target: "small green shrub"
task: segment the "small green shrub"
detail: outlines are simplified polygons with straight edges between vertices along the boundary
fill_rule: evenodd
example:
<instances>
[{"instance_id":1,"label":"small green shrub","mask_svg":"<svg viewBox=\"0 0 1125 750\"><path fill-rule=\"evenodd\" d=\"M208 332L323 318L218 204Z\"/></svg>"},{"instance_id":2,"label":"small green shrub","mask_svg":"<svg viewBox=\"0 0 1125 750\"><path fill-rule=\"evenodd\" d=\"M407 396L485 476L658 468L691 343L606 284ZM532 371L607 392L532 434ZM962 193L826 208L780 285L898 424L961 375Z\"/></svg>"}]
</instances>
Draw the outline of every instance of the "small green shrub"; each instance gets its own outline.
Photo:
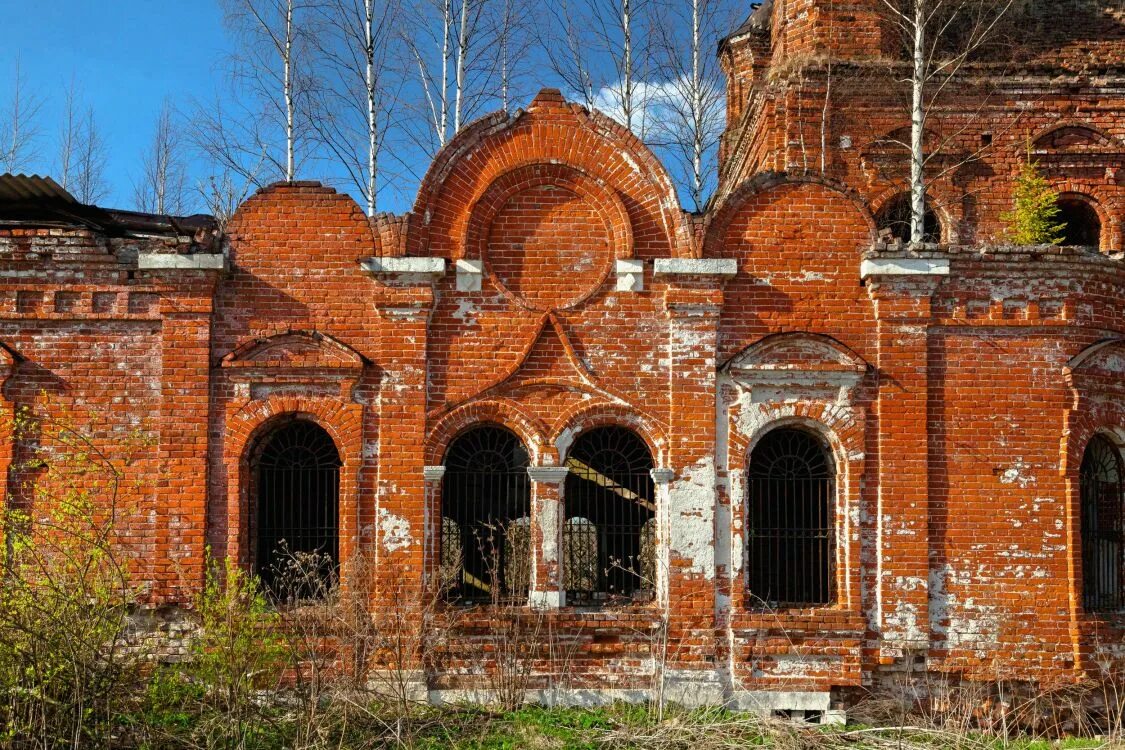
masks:
<instances>
[{"instance_id":1,"label":"small green shrub","mask_svg":"<svg viewBox=\"0 0 1125 750\"><path fill-rule=\"evenodd\" d=\"M1009 238L1015 245L1026 245L1059 244L1063 241L1065 225L1057 221L1060 211L1057 201L1059 196L1038 170L1037 164L1029 159L1022 166L1013 190L1013 210L1003 213L1001 218L1009 226Z\"/></svg>"}]
</instances>

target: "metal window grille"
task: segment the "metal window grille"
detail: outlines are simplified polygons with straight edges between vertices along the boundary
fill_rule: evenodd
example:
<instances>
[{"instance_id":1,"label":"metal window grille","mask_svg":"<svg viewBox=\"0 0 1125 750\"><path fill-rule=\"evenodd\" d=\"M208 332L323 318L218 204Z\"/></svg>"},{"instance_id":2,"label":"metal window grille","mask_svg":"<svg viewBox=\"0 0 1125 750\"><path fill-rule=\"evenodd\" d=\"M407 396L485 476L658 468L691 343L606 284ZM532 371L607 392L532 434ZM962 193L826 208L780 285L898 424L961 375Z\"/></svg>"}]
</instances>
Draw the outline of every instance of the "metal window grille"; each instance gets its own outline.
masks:
<instances>
[{"instance_id":1,"label":"metal window grille","mask_svg":"<svg viewBox=\"0 0 1125 750\"><path fill-rule=\"evenodd\" d=\"M339 533L338 529L340 456L332 439L324 429L309 421L295 420L274 430L265 437L256 459L256 527L255 570L267 588L272 587L290 561L302 557L313 562L320 574L326 577L336 574L339 556Z\"/></svg>"},{"instance_id":2,"label":"metal window grille","mask_svg":"<svg viewBox=\"0 0 1125 750\"><path fill-rule=\"evenodd\" d=\"M587 431L575 441L565 464L569 469L564 496L566 521L563 532L563 568L568 602L580 606L642 598L651 595L655 585L655 493L651 472L653 461L646 443L630 430L616 427L602 427Z\"/></svg>"},{"instance_id":3,"label":"metal window grille","mask_svg":"<svg viewBox=\"0 0 1125 750\"><path fill-rule=\"evenodd\" d=\"M766 434L752 452L748 474L747 540L748 544L749 594L755 605L773 608L825 605L833 601L835 559L834 470L828 448L814 435L803 430L782 428Z\"/></svg>"},{"instance_id":4,"label":"metal window grille","mask_svg":"<svg viewBox=\"0 0 1125 750\"><path fill-rule=\"evenodd\" d=\"M442 519L440 548L443 583L449 599L466 603L526 601L530 583L530 479L527 473L529 462L527 451L515 435L500 426L485 425L472 428L455 439L446 452L441 504Z\"/></svg>"},{"instance_id":5,"label":"metal window grille","mask_svg":"<svg viewBox=\"0 0 1125 750\"><path fill-rule=\"evenodd\" d=\"M1125 608L1125 511L1125 494L1123 490L1123 466L1116 447L1106 438L1098 436L1092 439L1085 450L1080 472L1084 607L1089 611L1116 611Z\"/></svg>"}]
</instances>

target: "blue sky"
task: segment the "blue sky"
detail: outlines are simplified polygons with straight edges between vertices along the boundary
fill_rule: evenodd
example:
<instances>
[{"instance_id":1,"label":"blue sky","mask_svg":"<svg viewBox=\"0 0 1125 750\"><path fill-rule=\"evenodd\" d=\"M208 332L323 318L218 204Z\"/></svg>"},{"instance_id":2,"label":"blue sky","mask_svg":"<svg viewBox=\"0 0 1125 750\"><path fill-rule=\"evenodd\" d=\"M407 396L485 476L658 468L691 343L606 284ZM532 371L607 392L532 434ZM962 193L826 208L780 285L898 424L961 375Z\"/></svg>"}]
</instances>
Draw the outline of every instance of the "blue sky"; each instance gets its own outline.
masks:
<instances>
[{"instance_id":1,"label":"blue sky","mask_svg":"<svg viewBox=\"0 0 1125 750\"><path fill-rule=\"evenodd\" d=\"M198 102L212 102L229 91L229 55L232 45L219 0L0 0L0 18L6 42L0 46L0 112L7 108L12 96L15 67L19 58L25 84L44 103L39 118L39 157L30 170L44 175L57 173L58 134L68 87L73 77L82 107L91 106L107 148L107 197L99 201L102 206L135 208L133 189L163 101L168 98L179 113L190 114ZM408 211L428 159L415 145L389 137L387 154L401 159L384 158L388 184L380 190L379 210ZM541 54L533 51L521 69L526 74L514 82L513 105L524 106L541 86L558 85ZM194 185L211 170L197 156L189 156L189 182ZM401 92L418 103L422 101L416 78L408 80ZM298 178L335 177L318 165L298 174ZM721 0L729 4L732 18L744 11L743 0ZM499 106L488 101L476 117ZM527 0L535 10L542 0ZM411 109L399 110L416 120ZM654 89L667 84L651 80ZM672 161L657 149L667 165ZM336 186L349 189L343 180Z\"/></svg>"},{"instance_id":2,"label":"blue sky","mask_svg":"<svg viewBox=\"0 0 1125 750\"><path fill-rule=\"evenodd\" d=\"M181 103L193 97L206 99L214 87L213 77L219 74L227 43L217 2L205 0L0 0L5 43L0 46L0 103L10 100L16 59L19 55L26 82L45 100L41 121L44 132L40 172L53 169L54 124L59 121L65 92L73 75L84 101L93 107L108 148L108 179L111 191L105 205L127 207L132 204L132 185L144 144L148 143L164 96Z\"/></svg>"}]
</instances>

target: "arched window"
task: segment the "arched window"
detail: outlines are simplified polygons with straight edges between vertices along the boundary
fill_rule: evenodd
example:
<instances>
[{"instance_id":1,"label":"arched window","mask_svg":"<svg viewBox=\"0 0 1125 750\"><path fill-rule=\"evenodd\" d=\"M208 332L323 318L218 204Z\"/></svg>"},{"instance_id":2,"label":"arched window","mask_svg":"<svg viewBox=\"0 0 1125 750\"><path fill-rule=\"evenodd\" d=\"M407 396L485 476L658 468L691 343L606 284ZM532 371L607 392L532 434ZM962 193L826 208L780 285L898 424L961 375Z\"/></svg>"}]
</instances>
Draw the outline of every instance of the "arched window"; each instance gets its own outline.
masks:
<instances>
[{"instance_id":1,"label":"arched window","mask_svg":"<svg viewBox=\"0 0 1125 750\"><path fill-rule=\"evenodd\" d=\"M464 432L453 441L446 452L441 502L442 527L441 558L444 568L458 575L447 583L449 599L465 602L502 602L526 600L530 582L530 481L527 471L530 458L519 438L499 425L481 425Z\"/></svg>"},{"instance_id":2,"label":"arched window","mask_svg":"<svg viewBox=\"0 0 1125 750\"><path fill-rule=\"evenodd\" d=\"M566 463L569 470L565 487L564 565L567 603L579 605L591 605L632 599L654 590L654 581L644 578L645 559L644 528L655 515L655 495L652 477L653 460L646 443L632 431L618 427L600 427L581 434L569 452Z\"/></svg>"},{"instance_id":3,"label":"arched window","mask_svg":"<svg viewBox=\"0 0 1125 750\"><path fill-rule=\"evenodd\" d=\"M779 428L765 434L752 452L748 475L747 539L748 545L749 594L754 605L770 607L793 607L830 604L834 597L835 538L834 505L834 467L828 448L816 435L801 429Z\"/></svg>"},{"instance_id":4,"label":"arched window","mask_svg":"<svg viewBox=\"0 0 1125 750\"><path fill-rule=\"evenodd\" d=\"M878 228L882 237L888 232L891 238L904 242L909 242L911 237L911 220L912 214L911 197L909 193L902 193L888 200L880 210L876 218ZM924 243L939 243L942 238L942 228L936 213L932 209L927 201L924 219Z\"/></svg>"},{"instance_id":5,"label":"arched window","mask_svg":"<svg viewBox=\"0 0 1125 750\"><path fill-rule=\"evenodd\" d=\"M1125 475L1117 448L1106 437L1096 436L1087 444L1080 470L1084 608L1091 612L1115 611L1125 608L1125 587L1122 580L1125 575L1125 532L1123 521L1125 514L1125 496L1123 492L1123 479Z\"/></svg>"},{"instance_id":6,"label":"arched window","mask_svg":"<svg viewBox=\"0 0 1125 750\"><path fill-rule=\"evenodd\" d=\"M1064 195L1058 199L1057 204L1060 210L1058 220L1064 227L1062 244L1068 246L1083 246L1100 247L1101 237L1101 222L1096 211L1088 201L1080 197L1069 195Z\"/></svg>"},{"instance_id":7,"label":"arched window","mask_svg":"<svg viewBox=\"0 0 1125 750\"><path fill-rule=\"evenodd\" d=\"M307 575L314 573L323 580L335 574L339 564L339 490L341 459L333 440L323 428L308 420L294 419L264 435L255 459L255 508L256 544L254 555L254 570L269 589L282 578L290 584L297 584L304 576L304 586L310 585ZM302 571L292 570L295 563L302 565ZM288 592L302 596L309 591Z\"/></svg>"}]
</instances>

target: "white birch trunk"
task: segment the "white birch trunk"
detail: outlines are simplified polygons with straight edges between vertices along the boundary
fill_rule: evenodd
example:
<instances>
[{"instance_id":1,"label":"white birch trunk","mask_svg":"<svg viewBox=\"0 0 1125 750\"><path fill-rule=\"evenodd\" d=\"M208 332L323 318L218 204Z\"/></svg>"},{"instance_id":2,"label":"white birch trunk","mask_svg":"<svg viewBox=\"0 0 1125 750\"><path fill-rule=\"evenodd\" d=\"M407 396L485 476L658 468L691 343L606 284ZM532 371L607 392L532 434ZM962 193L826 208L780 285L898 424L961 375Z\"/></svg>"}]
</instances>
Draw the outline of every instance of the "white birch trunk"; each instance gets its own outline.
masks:
<instances>
[{"instance_id":1,"label":"white birch trunk","mask_svg":"<svg viewBox=\"0 0 1125 750\"><path fill-rule=\"evenodd\" d=\"M365 0L365 77L367 101L368 143L367 176L367 216L374 216L376 211L376 199L378 164L378 127L376 93L374 18L375 0Z\"/></svg>"},{"instance_id":2,"label":"white birch trunk","mask_svg":"<svg viewBox=\"0 0 1125 750\"><path fill-rule=\"evenodd\" d=\"M283 92L285 104L286 116L286 181L293 182L295 171L294 114L294 104L292 74L293 20L293 0L286 0L285 15L285 37L283 57Z\"/></svg>"},{"instance_id":3,"label":"white birch trunk","mask_svg":"<svg viewBox=\"0 0 1125 750\"><path fill-rule=\"evenodd\" d=\"M924 133L926 117L924 98L927 73L926 64L926 0L914 0L913 32L914 36L912 88L911 133L911 244L919 244L924 241L926 188L924 169L925 165L924 142Z\"/></svg>"}]
</instances>

